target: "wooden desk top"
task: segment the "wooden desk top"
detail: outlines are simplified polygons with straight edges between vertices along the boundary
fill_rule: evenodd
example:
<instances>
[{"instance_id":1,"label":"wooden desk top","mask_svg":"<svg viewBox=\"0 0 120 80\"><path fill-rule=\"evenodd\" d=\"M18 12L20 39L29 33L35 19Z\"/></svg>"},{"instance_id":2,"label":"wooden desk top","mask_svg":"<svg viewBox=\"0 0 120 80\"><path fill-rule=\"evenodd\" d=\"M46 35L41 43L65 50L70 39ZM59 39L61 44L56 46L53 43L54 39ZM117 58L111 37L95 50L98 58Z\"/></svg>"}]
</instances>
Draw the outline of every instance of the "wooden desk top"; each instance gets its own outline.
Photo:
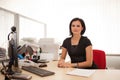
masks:
<instances>
[{"instance_id":1,"label":"wooden desk top","mask_svg":"<svg viewBox=\"0 0 120 80\"><path fill-rule=\"evenodd\" d=\"M22 71L23 75L24 74L32 75L32 79L30 80L120 80L120 70L113 70L109 69L105 70L96 70L96 72L92 75L89 77L85 77L77 76L67 75L66 73L69 71L73 70L75 68L58 68L57 65L57 61L53 61L48 63L48 67L42 68L44 69L55 72L55 74L50 76L45 77L41 77L32 73L26 71ZM1 73L0 76L0 80L4 80L4 77Z\"/></svg>"}]
</instances>

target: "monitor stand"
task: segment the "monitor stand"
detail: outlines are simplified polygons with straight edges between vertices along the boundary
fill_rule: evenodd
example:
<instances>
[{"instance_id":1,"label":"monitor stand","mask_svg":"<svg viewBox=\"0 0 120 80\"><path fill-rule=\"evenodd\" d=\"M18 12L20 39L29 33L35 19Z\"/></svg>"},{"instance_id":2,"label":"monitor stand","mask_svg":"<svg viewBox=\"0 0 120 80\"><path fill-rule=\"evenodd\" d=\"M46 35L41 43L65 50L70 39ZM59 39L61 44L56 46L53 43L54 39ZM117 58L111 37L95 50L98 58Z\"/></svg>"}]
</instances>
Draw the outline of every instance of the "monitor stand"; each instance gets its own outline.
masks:
<instances>
[{"instance_id":1,"label":"monitor stand","mask_svg":"<svg viewBox=\"0 0 120 80\"><path fill-rule=\"evenodd\" d=\"M6 65L6 70L7 74L11 75L17 73L21 73L23 71L18 67L20 66L16 67L14 66L16 65L11 65L9 61L9 63L7 67ZM4 67L5 67L5 66L4 65Z\"/></svg>"},{"instance_id":2,"label":"monitor stand","mask_svg":"<svg viewBox=\"0 0 120 80\"><path fill-rule=\"evenodd\" d=\"M27 74L16 73L12 71L12 69L10 68L7 69L7 67L4 65L4 62L2 61L3 68L1 69L2 74L4 74L5 75L5 80L11 80L11 79L15 79L15 80L30 80L33 77L31 75L27 75ZM16 69L17 70L17 72L19 72L19 68ZM7 70L6 69L7 69Z\"/></svg>"},{"instance_id":3,"label":"monitor stand","mask_svg":"<svg viewBox=\"0 0 120 80\"><path fill-rule=\"evenodd\" d=\"M12 68L13 72L17 73L21 73L22 72L21 68L13 66Z\"/></svg>"}]
</instances>

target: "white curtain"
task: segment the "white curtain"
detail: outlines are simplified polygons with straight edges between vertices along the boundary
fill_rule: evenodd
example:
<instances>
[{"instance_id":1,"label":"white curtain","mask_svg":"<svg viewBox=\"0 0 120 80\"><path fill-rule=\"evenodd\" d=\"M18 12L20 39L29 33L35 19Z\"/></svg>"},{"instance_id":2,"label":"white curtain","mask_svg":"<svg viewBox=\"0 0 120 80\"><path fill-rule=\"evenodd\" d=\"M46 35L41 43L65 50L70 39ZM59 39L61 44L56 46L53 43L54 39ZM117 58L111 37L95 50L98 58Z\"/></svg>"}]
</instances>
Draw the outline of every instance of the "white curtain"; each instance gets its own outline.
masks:
<instances>
[{"instance_id":1,"label":"white curtain","mask_svg":"<svg viewBox=\"0 0 120 80\"><path fill-rule=\"evenodd\" d=\"M0 47L6 48L7 46L8 38L7 40L8 37L9 32L10 34L11 28L14 24L14 15L1 9L0 10Z\"/></svg>"}]
</instances>

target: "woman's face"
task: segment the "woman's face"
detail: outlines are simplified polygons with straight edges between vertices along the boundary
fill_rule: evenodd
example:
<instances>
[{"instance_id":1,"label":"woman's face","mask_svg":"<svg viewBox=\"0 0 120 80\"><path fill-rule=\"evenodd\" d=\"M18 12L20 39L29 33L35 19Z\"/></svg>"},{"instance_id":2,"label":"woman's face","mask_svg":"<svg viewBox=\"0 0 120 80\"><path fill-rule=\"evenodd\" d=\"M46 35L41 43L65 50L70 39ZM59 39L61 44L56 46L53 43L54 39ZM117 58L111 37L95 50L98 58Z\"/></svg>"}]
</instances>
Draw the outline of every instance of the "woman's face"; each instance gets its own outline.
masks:
<instances>
[{"instance_id":1,"label":"woman's face","mask_svg":"<svg viewBox=\"0 0 120 80\"><path fill-rule=\"evenodd\" d=\"M83 29L82 25L81 25L80 21L76 20L78 21L73 21L71 26L71 30L73 34L73 35L78 34L80 34Z\"/></svg>"}]
</instances>

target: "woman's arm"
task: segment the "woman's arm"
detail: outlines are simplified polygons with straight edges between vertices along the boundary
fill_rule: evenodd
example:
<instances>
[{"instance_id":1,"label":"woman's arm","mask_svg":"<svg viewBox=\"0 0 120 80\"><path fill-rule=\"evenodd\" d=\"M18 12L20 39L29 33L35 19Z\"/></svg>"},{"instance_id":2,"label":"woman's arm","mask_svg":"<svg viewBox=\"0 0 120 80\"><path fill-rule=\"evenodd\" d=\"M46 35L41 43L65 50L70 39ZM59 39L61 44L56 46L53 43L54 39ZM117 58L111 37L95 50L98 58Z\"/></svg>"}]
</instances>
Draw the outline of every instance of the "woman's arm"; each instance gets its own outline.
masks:
<instances>
[{"instance_id":1,"label":"woman's arm","mask_svg":"<svg viewBox=\"0 0 120 80\"><path fill-rule=\"evenodd\" d=\"M58 63L58 67L65 67L62 65L64 65L67 52L67 49L63 47L62 48L62 53L60 59Z\"/></svg>"},{"instance_id":2,"label":"woman's arm","mask_svg":"<svg viewBox=\"0 0 120 80\"><path fill-rule=\"evenodd\" d=\"M93 58L93 52L91 44L90 46L86 47L86 61L77 63L77 67L82 68L91 67L92 66Z\"/></svg>"}]
</instances>

